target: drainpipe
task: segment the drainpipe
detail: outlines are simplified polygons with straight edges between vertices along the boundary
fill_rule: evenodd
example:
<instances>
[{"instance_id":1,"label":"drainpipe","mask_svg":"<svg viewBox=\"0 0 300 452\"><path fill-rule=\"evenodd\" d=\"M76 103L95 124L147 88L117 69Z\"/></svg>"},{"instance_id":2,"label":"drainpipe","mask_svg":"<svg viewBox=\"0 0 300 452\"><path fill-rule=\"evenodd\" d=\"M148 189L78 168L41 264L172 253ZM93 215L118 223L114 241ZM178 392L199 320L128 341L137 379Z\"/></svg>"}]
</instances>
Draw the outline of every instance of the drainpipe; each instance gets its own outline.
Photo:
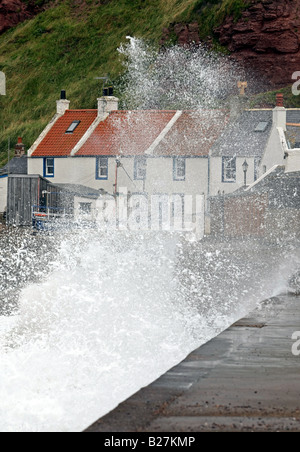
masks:
<instances>
[{"instance_id":1,"label":"drainpipe","mask_svg":"<svg viewBox=\"0 0 300 452\"><path fill-rule=\"evenodd\" d=\"M118 177L118 169L121 165L120 159L117 156L116 160L115 177L114 191L114 195L117 196Z\"/></svg>"}]
</instances>

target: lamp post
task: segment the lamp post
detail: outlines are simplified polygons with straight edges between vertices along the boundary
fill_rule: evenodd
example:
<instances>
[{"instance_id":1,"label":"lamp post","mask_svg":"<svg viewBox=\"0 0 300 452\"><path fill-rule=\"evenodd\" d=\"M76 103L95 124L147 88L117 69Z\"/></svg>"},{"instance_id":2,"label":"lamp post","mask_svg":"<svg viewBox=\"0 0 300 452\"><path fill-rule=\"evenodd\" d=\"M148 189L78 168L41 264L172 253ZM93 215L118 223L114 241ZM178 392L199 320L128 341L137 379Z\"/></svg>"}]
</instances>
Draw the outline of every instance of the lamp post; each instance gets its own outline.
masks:
<instances>
[{"instance_id":1,"label":"lamp post","mask_svg":"<svg viewBox=\"0 0 300 452\"><path fill-rule=\"evenodd\" d=\"M242 166L243 167L244 175L244 187L248 186L247 185L247 171L249 166L246 160L245 160Z\"/></svg>"}]
</instances>

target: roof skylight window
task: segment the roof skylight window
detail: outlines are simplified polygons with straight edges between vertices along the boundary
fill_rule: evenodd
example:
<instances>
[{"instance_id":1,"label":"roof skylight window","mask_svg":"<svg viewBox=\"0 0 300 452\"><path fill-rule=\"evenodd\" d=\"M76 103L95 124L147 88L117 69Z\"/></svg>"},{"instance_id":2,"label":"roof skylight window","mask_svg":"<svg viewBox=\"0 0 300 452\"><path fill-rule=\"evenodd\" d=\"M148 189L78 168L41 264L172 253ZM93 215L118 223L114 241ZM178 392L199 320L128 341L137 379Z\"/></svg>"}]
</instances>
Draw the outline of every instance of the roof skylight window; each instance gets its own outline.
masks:
<instances>
[{"instance_id":1,"label":"roof skylight window","mask_svg":"<svg viewBox=\"0 0 300 452\"><path fill-rule=\"evenodd\" d=\"M265 132L265 130L266 130L269 123L267 122L259 122L254 131L257 132Z\"/></svg>"},{"instance_id":2,"label":"roof skylight window","mask_svg":"<svg viewBox=\"0 0 300 452\"><path fill-rule=\"evenodd\" d=\"M66 132L66 134L72 134L78 126L80 123L80 121L73 121L69 127Z\"/></svg>"}]
</instances>

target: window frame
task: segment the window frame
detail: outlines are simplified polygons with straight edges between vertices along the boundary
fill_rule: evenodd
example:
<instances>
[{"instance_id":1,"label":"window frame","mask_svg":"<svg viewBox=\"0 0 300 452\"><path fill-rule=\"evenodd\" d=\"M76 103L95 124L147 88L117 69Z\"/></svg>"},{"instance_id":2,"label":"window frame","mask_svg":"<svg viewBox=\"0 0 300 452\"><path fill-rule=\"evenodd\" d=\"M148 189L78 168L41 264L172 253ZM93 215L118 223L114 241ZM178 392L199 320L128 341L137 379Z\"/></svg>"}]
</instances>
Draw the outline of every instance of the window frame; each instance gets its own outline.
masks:
<instances>
[{"instance_id":1,"label":"window frame","mask_svg":"<svg viewBox=\"0 0 300 452\"><path fill-rule=\"evenodd\" d=\"M147 157L145 156L136 156L134 159L134 180L146 180L147 174ZM144 163L142 164L142 168L139 168L139 165L142 163L140 162ZM141 171L144 174L140 174Z\"/></svg>"},{"instance_id":2,"label":"window frame","mask_svg":"<svg viewBox=\"0 0 300 452\"><path fill-rule=\"evenodd\" d=\"M108 180L108 157L102 156L100 156L96 158L96 180ZM101 168L103 168L106 167L106 175L100 175L99 173ZM105 165L102 165L100 160L105 161Z\"/></svg>"},{"instance_id":3,"label":"window frame","mask_svg":"<svg viewBox=\"0 0 300 452\"><path fill-rule=\"evenodd\" d=\"M261 121L256 125L256 129L255 127L254 132L259 133L263 133L267 130L269 123L269 121Z\"/></svg>"},{"instance_id":4,"label":"window frame","mask_svg":"<svg viewBox=\"0 0 300 452\"><path fill-rule=\"evenodd\" d=\"M66 131L65 134L73 134L76 129L79 125L81 121L79 120L74 120L70 125ZM74 126L71 130L71 128L74 124Z\"/></svg>"},{"instance_id":5,"label":"window frame","mask_svg":"<svg viewBox=\"0 0 300 452\"><path fill-rule=\"evenodd\" d=\"M186 158L184 157L174 157L173 160L173 180L176 181L185 181L186 179ZM183 169L184 175L182 176L178 176L178 162L181 161L183 162Z\"/></svg>"},{"instance_id":6,"label":"window frame","mask_svg":"<svg viewBox=\"0 0 300 452\"><path fill-rule=\"evenodd\" d=\"M54 157L44 157L43 162L43 177L48 178L54 178L55 174L55 161ZM52 159L53 163L52 165L48 165L47 161ZM51 167L53 168L53 172L49 173L48 172L48 168Z\"/></svg>"},{"instance_id":7,"label":"window frame","mask_svg":"<svg viewBox=\"0 0 300 452\"><path fill-rule=\"evenodd\" d=\"M222 183L236 183L237 179L237 160L235 156L229 157L231 156L223 156L222 159ZM227 178L226 173L229 169L231 169L231 171L234 171L234 177L230 178ZM234 162L234 168L229 168L228 168L226 164L230 163L228 162Z\"/></svg>"}]
</instances>

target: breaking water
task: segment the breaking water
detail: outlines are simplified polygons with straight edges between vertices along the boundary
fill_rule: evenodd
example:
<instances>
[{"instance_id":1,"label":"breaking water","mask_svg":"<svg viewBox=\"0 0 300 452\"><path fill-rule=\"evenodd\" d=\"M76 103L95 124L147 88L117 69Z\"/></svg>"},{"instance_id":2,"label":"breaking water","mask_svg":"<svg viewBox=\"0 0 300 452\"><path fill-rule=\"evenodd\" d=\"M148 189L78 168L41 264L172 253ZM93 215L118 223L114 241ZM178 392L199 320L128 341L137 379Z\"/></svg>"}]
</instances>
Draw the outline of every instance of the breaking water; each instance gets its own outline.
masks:
<instances>
[{"instance_id":1,"label":"breaking water","mask_svg":"<svg viewBox=\"0 0 300 452\"><path fill-rule=\"evenodd\" d=\"M0 432L81 431L142 387L150 383L196 348L208 341L251 310L261 301L286 290L289 277L299 268L300 254L295 244L267 244L256 241L238 242L190 241L178 234L113 232L112 234L91 230L70 229L68 233L56 233L33 236L30 231L9 231L0 235ZM199 48L191 52L177 47L156 53L140 40L130 37L130 44L119 49L125 60L126 72L122 87L126 108L202 109L221 105L241 77L238 69L230 61Z\"/></svg>"},{"instance_id":2,"label":"breaking water","mask_svg":"<svg viewBox=\"0 0 300 452\"><path fill-rule=\"evenodd\" d=\"M140 388L148 384L185 357L188 353L220 332L249 311L260 301L284 290L289 276L299 264L297 248L291 247L285 251L276 245L265 247L260 243L246 243L190 242L180 235L118 232L111 234L88 230L74 230L64 237L60 234L33 236L27 231L1 235L2 267L2 304L16 309L11 316L0 316L0 431L81 431ZM4 295L10 286L21 290L18 299L16 289L7 299Z\"/></svg>"}]
</instances>

